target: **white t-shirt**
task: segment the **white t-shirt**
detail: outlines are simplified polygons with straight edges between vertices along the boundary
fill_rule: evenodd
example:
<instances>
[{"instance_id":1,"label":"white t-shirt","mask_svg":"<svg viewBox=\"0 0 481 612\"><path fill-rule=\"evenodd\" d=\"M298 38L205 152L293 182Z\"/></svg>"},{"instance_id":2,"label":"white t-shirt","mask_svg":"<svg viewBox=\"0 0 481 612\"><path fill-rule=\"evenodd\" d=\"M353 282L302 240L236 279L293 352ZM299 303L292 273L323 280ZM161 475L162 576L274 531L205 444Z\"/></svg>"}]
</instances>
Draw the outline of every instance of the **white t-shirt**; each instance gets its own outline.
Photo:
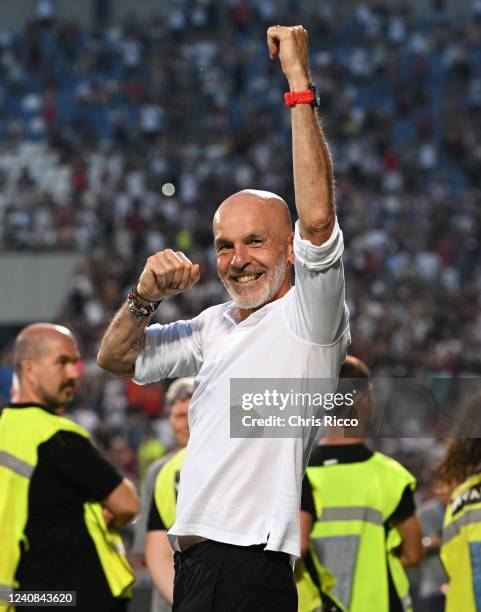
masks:
<instances>
[{"instance_id":1,"label":"white t-shirt","mask_svg":"<svg viewBox=\"0 0 481 612\"><path fill-rule=\"evenodd\" d=\"M230 438L230 378L297 379L303 381L312 378L334 379L334 386L350 340L348 314L344 296L344 276L342 262L343 238L337 222L327 243L317 246L301 238L296 223L294 243L296 283L283 297L263 307L241 322L236 319L237 309L232 302L209 308L193 319L164 325L153 324L146 331L145 349L136 361L134 381L144 384L166 378L196 375L196 385L189 412L190 437L180 480L176 520L169 532L173 546L177 548L176 535L196 535L222 542L240 545L267 544L265 549L285 552L297 557L300 553L299 511L302 479L315 433L308 430L305 438Z\"/></svg>"}]
</instances>

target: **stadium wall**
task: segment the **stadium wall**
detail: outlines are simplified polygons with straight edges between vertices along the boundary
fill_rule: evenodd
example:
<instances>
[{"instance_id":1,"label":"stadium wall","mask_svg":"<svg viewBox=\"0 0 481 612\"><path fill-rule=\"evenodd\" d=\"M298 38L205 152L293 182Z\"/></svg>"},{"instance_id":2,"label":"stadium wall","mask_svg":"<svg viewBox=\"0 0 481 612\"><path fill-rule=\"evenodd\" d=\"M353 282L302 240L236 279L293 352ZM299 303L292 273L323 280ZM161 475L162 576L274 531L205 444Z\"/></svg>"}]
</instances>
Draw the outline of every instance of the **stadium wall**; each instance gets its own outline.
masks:
<instances>
[{"instance_id":1,"label":"stadium wall","mask_svg":"<svg viewBox=\"0 0 481 612\"><path fill-rule=\"evenodd\" d=\"M2 289L2 294L0 312L0 325L7 325L26 324L36 321L55 321L65 301L70 285L70 280L74 271L81 260L81 255L59 253L49 254L32 254L2 253L0 260L0 285Z\"/></svg>"}]
</instances>

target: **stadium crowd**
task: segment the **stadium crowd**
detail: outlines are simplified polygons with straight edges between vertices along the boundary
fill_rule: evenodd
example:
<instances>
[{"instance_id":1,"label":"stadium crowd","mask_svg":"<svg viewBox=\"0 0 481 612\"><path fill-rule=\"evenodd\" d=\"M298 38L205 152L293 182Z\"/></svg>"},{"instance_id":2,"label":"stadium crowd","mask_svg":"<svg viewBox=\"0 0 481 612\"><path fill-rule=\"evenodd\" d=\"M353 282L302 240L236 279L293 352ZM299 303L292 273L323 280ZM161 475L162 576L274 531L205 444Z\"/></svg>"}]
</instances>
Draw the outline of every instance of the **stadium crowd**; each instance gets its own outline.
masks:
<instances>
[{"instance_id":1,"label":"stadium crowd","mask_svg":"<svg viewBox=\"0 0 481 612\"><path fill-rule=\"evenodd\" d=\"M436 373L451 377L480 373L481 309L480 189L481 153L481 15L474 2L472 18L464 24L453 23L444 12L442 1L434 4L431 18L422 22L403 1L389 9L380 2L359 2L350 20L339 19L337 3L288 2L280 16L271 1L176 0L166 17L144 21L131 14L122 24L104 23L90 28L53 18L32 20L21 32L2 32L0 39L0 250L76 251L84 255L59 319L81 339L85 373L74 416L104 444L111 460L130 476L137 477L139 448L146 464L172 443L162 415L164 390L156 385L142 389L101 372L94 361L101 335L151 253L166 247L182 250L201 267L201 280L191 291L163 302L155 318L162 322L189 317L226 297L216 275L210 227L213 209L232 191L255 185L278 193L292 204L289 115L283 104L284 77L272 66L265 51L265 26L273 22L308 24L312 52L313 80L320 86L322 114L336 169L338 211L347 247L344 259L353 341L351 352L366 360L375 376L419 376ZM436 443L390 440L391 452L403 451L404 463L423 480L429 481L426 465L439 453Z\"/></svg>"}]
</instances>

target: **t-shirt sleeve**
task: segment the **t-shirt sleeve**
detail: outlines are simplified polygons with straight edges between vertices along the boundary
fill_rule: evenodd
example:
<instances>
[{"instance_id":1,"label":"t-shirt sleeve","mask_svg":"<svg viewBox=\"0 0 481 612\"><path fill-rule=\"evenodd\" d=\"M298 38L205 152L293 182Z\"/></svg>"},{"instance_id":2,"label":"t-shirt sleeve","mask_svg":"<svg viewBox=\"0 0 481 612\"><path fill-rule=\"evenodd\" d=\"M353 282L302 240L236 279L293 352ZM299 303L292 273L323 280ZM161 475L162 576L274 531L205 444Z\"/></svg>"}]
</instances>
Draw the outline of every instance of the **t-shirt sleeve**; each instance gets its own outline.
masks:
<instances>
[{"instance_id":1,"label":"t-shirt sleeve","mask_svg":"<svg viewBox=\"0 0 481 612\"><path fill-rule=\"evenodd\" d=\"M416 511L416 507L414 493L412 489L411 485L407 485L403 492L401 499L396 509L388 519L386 523L390 525L395 525L400 523L404 521L413 515Z\"/></svg>"},{"instance_id":2,"label":"t-shirt sleeve","mask_svg":"<svg viewBox=\"0 0 481 612\"><path fill-rule=\"evenodd\" d=\"M345 301L345 286L342 254L344 249L343 236L336 218L335 226L329 239L322 245L315 245L301 237L299 223L295 224L294 242L295 264L295 290L289 307L288 320L291 328L299 337L320 345L329 345L335 343L348 329L348 311Z\"/></svg>"},{"instance_id":3,"label":"t-shirt sleeve","mask_svg":"<svg viewBox=\"0 0 481 612\"><path fill-rule=\"evenodd\" d=\"M312 489L308 476L305 474L303 478L302 484L301 505L301 511L307 512L313 516L313 522L317 520L315 504L313 496Z\"/></svg>"},{"instance_id":4,"label":"t-shirt sleeve","mask_svg":"<svg viewBox=\"0 0 481 612\"><path fill-rule=\"evenodd\" d=\"M183 320L164 325L156 324L149 326L145 331L145 345L143 350L137 358L135 364L135 373L133 379L137 384L145 384L168 378L175 378L196 375L202 363L202 354L199 331L200 316L190 320Z\"/></svg>"},{"instance_id":5,"label":"t-shirt sleeve","mask_svg":"<svg viewBox=\"0 0 481 612\"><path fill-rule=\"evenodd\" d=\"M151 501L148 521L147 528L148 531L164 530L167 531L167 528L161 518L156 504L154 496L153 496Z\"/></svg>"},{"instance_id":6,"label":"t-shirt sleeve","mask_svg":"<svg viewBox=\"0 0 481 612\"><path fill-rule=\"evenodd\" d=\"M89 439L77 433L68 431L59 431L46 443L42 445L39 450L50 465L50 469L63 478L74 484L86 501L104 501L122 481L122 476L119 472L98 450Z\"/></svg>"}]
</instances>

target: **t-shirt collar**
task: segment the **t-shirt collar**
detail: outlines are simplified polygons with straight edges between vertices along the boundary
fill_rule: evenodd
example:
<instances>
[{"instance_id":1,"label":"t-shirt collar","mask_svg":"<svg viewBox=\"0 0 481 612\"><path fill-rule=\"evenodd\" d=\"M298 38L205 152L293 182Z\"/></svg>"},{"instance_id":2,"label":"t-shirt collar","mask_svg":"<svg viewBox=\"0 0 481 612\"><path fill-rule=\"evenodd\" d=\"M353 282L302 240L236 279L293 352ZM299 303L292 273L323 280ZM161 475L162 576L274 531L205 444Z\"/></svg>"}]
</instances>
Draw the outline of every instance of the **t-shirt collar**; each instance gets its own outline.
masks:
<instances>
[{"instance_id":1,"label":"t-shirt collar","mask_svg":"<svg viewBox=\"0 0 481 612\"><path fill-rule=\"evenodd\" d=\"M270 308L277 300L275 300L266 304L254 312L241 322L240 316L239 309L235 302L230 302L223 315L229 322L236 326L242 324L247 325L256 323L265 316Z\"/></svg>"},{"instance_id":2,"label":"t-shirt collar","mask_svg":"<svg viewBox=\"0 0 481 612\"><path fill-rule=\"evenodd\" d=\"M373 455L373 451L363 444L349 444L331 445L327 444L318 446L312 451L311 458L309 462L309 466L333 465L343 463L354 463L368 460Z\"/></svg>"}]
</instances>

